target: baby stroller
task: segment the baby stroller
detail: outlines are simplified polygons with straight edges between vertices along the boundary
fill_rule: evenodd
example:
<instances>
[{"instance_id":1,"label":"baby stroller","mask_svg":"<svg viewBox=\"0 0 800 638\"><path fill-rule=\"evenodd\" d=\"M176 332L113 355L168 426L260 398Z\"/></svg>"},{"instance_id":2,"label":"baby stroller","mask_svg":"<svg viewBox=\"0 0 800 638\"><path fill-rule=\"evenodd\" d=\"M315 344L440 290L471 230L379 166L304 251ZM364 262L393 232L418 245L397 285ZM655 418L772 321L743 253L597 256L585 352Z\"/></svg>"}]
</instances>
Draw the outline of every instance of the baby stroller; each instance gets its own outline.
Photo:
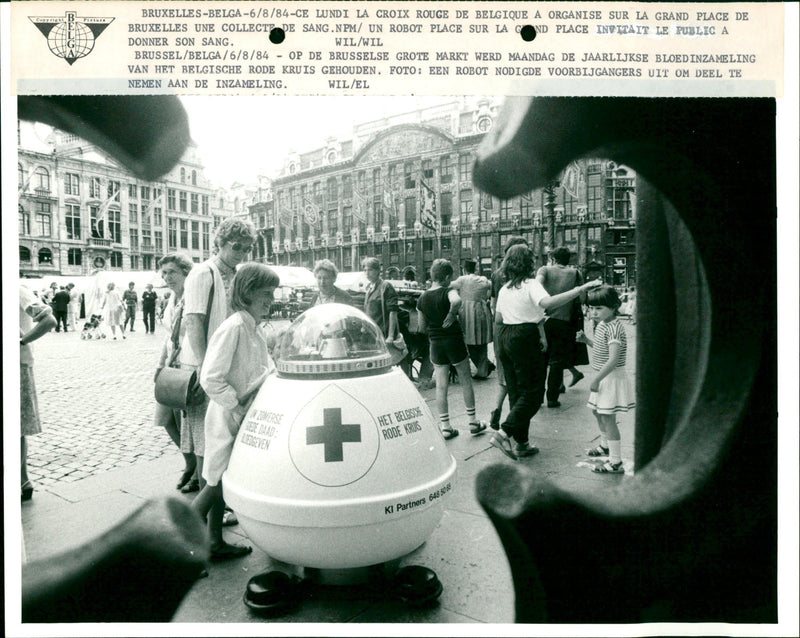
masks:
<instances>
[{"instance_id":1,"label":"baby stroller","mask_svg":"<svg viewBox=\"0 0 800 638\"><path fill-rule=\"evenodd\" d=\"M91 315L90 319L84 325L81 335L81 339L87 340L96 339L105 339L106 335L102 330L100 326L102 319L102 315Z\"/></svg>"}]
</instances>

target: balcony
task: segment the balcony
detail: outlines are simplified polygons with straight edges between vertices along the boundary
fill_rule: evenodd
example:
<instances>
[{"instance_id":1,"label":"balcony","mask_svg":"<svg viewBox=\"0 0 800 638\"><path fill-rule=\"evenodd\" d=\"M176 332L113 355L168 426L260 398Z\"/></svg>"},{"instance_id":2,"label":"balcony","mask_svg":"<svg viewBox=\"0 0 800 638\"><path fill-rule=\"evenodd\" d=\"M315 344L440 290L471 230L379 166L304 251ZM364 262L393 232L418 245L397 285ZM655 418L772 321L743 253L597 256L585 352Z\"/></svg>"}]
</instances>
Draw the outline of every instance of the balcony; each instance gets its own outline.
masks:
<instances>
[{"instance_id":1,"label":"balcony","mask_svg":"<svg viewBox=\"0 0 800 638\"><path fill-rule=\"evenodd\" d=\"M38 187L33 189L34 196L43 197L48 197L48 198L52 197L52 193L50 188Z\"/></svg>"},{"instance_id":2,"label":"balcony","mask_svg":"<svg viewBox=\"0 0 800 638\"><path fill-rule=\"evenodd\" d=\"M88 240L88 245L94 247L111 249L112 245L112 239L97 238L91 237Z\"/></svg>"},{"instance_id":3,"label":"balcony","mask_svg":"<svg viewBox=\"0 0 800 638\"><path fill-rule=\"evenodd\" d=\"M143 243L141 246L141 253L144 254L155 254L155 248L153 244L147 243Z\"/></svg>"}]
</instances>

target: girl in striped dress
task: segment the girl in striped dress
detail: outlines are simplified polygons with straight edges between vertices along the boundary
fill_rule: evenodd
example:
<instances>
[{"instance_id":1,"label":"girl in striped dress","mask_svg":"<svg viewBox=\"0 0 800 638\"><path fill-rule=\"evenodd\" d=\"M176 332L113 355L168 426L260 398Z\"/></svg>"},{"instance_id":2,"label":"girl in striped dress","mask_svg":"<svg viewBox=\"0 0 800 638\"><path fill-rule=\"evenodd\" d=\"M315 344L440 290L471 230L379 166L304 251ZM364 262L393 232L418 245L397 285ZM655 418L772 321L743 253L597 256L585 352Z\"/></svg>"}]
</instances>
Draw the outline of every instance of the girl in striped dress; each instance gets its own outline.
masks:
<instances>
[{"instance_id":1,"label":"girl in striped dress","mask_svg":"<svg viewBox=\"0 0 800 638\"><path fill-rule=\"evenodd\" d=\"M600 444L586 454L591 457L608 457L607 461L592 470L597 473L622 474L624 470L621 455L621 439L615 416L619 412L626 412L635 406L632 388L625 370L627 342L625 330L617 315L621 302L615 289L609 286L601 286L587 293L587 303L590 317L597 322L593 337L589 338L582 330L578 333L576 339L592 347L591 366L597 373L591 384L588 406L596 417L601 435Z\"/></svg>"}]
</instances>

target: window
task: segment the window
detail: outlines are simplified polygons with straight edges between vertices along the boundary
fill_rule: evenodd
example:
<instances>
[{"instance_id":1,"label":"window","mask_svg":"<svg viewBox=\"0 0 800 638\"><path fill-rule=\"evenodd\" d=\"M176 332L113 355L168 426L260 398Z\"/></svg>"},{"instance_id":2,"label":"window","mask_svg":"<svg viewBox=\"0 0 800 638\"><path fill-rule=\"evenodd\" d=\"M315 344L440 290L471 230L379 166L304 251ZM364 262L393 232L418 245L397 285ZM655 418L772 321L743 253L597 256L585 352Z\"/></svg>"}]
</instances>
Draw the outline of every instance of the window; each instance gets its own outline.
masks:
<instances>
[{"instance_id":1,"label":"window","mask_svg":"<svg viewBox=\"0 0 800 638\"><path fill-rule=\"evenodd\" d=\"M397 166L393 164L388 167L388 177L386 186L390 190L394 190L397 185Z\"/></svg>"},{"instance_id":2,"label":"window","mask_svg":"<svg viewBox=\"0 0 800 638\"><path fill-rule=\"evenodd\" d=\"M471 112L469 113L461 113L459 116L459 134L468 134L472 133L472 123L473 117Z\"/></svg>"},{"instance_id":3,"label":"window","mask_svg":"<svg viewBox=\"0 0 800 638\"><path fill-rule=\"evenodd\" d=\"M78 266L82 265L82 250L78 248L70 248L67 252L67 261L68 265L74 266Z\"/></svg>"},{"instance_id":4,"label":"window","mask_svg":"<svg viewBox=\"0 0 800 638\"><path fill-rule=\"evenodd\" d=\"M472 157L468 154L461 154L459 157L459 181L462 183L471 183L472 177Z\"/></svg>"},{"instance_id":5,"label":"window","mask_svg":"<svg viewBox=\"0 0 800 638\"><path fill-rule=\"evenodd\" d=\"M329 178L327 182L327 199L328 203L334 203L338 201L338 189L337 180L334 178Z\"/></svg>"},{"instance_id":6,"label":"window","mask_svg":"<svg viewBox=\"0 0 800 638\"><path fill-rule=\"evenodd\" d=\"M492 236L489 234L480 234L480 247L482 252L484 252L491 249L492 241Z\"/></svg>"},{"instance_id":7,"label":"window","mask_svg":"<svg viewBox=\"0 0 800 638\"><path fill-rule=\"evenodd\" d=\"M140 260L139 255L136 255L132 254L129 256L130 266L131 270L139 270L140 266Z\"/></svg>"},{"instance_id":8,"label":"window","mask_svg":"<svg viewBox=\"0 0 800 638\"><path fill-rule=\"evenodd\" d=\"M338 220L337 216L338 210L335 208L328 210L328 236L333 237L338 230Z\"/></svg>"},{"instance_id":9,"label":"window","mask_svg":"<svg viewBox=\"0 0 800 638\"><path fill-rule=\"evenodd\" d=\"M80 182L79 175L71 173L65 173L64 180L64 191L65 195L80 196L80 190L79 186Z\"/></svg>"},{"instance_id":10,"label":"window","mask_svg":"<svg viewBox=\"0 0 800 638\"><path fill-rule=\"evenodd\" d=\"M416 187L416 179L414 171L414 162L406 162L404 165L404 187L407 189L411 189Z\"/></svg>"},{"instance_id":11,"label":"window","mask_svg":"<svg viewBox=\"0 0 800 638\"><path fill-rule=\"evenodd\" d=\"M52 251L48 248L43 248L39 250L38 256L38 260L39 264L45 264L52 265Z\"/></svg>"},{"instance_id":12,"label":"window","mask_svg":"<svg viewBox=\"0 0 800 638\"><path fill-rule=\"evenodd\" d=\"M577 229L573 228L566 228L564 231L564 239L565 243L573 243L577 241Z\"/></svg>"},{"instance_id":13,"label":"window","mask_svg":"<svg viewBox=\"0 0 800 638\"><path fill-rule=\"evenodd\" d=\"M142 245L143 249L152 249L152 240L151 231L142 229Z\"/></svg>"},{"instance_id":14,"label":"window","mask_svg":"<svg viewBox=\"0 0 800 638\"><path fill-rule=\"evenodd\" d=\"M150 188L151 187L142 185L140 188L140 198L143 200L149 200L150 198Z\"/></svg>"},{"instance_id":15,"label":"window","mask_svg":"<svg viewBox=\"0 0 800 638\"><path fill-rule=\"evenodd\" d=\"M357 179L357 189L360 195L365 196L367 195L366 184L366 172L362 170L358 172Z\"/></svg>"},{"instance_id":16,"label":"window","mask_svg":"<svg viewBox=\"0 0 800 638\"><path fill-rule=\"evenodd\" d=\"M588 229L588 239L592 241L601 241L602 237L602 228L598 226L593 226Z\"/></svg>"},{"instance_id":17,"label":"window","mask_svg":"<svg viewBox=\"0 0 800 638\"><path fill-rule=\"evenodd\" d=\"M129 184L128 187L129 192L128 195L129 199L135 199L137 198L138 190L136 184Z\"/></svg>"},{"instance_id":18,"label":"window","mask_svg":"<svg viewBox=\"0 0 800 638\"><path fill-rule=\"evenodd\" d=\"M422 161L422 172L423 178L428 179L433 179L434 173L432 160L427 159Z\"/></svg>"},{"instance_id":19,"label":"window","mask_svg":"<svg viewBox=\"0 0 800 638\"><path fill-rule=\"evenodd\" d=\"M183 191L179 191L179 211L185 213L187 212L187 192Z\"/></svg>"},{"instance_id":20,"label":"window","mask_svg":"<svg viewBox=\"0 0 800 638\"><path fill-rule=\"evenodd\" d=\"M511 212L512 206L512 200L508 199L504 200L500 200L500 220L508 220Z\"/></svg>"},{"instance_id":21,"label":"window","mask_svg":"<svg viewBox=\"0 0 800 638\"><path fill-rule=\"evenodd\" d=\"M130 223L138 223L138 204L134 203L129 203L129 219Z\"/></svg>"},{"instance_id":22,"label":"window","mask_svg":"<svg viewBox=\"0 0 800 638\"><path fill-rule=\"evenodd\" d=\"M445 155L440 158L440 183L444 184L447 183L451 183L453 175L452 172L453 169L452 164L452 160L449 155Z\"/></svg>"},{"instance_id":23,"label":"window","mask_svg":"<svg viewBox=\"0 0 800 638\"><path fill-rule=\"evenodd\" d=\"M121 243L121 212L117 210L109 210L107 213L107 222L109 230L109 235L113 242L117 243Z\"/></svg>"},{"instance_id":24,"label":"window","mask_svg":"<svg viewBox=\"0 0 800 638\"><path fill-rule=\"evenodd\" d=\"M30 235L30 213L27 211L20 205L18 209L19 213L19 234Z\"/></svg>"},{"instance_id":25,"label":"window","mask_svg":"<svg viewBox=\"0 0 800 638\"><path fill-rule=\"evenodd\" d=\"M50 237L52 233L51 224L51 215L49 211L50 205L49 203L37 203L37 209L39 209L35 217L38 235L44 237ZM44 208L46 205L46 211Z\"/></svg>"},{"instance_id":26,"label":"window","mask_svg":"<svg viewBox=\"0 0 800 638\"><path fill-rule=\"evenodd\" d=\"M102 238L102 229L99 229L97 223L97 218L99 214L99 206L89 206L90 216L90 233L92 238Z\"/></svg>"},{"instance_id":27,"label":"window","mask_svg":"<svg viewBox=\"0 0 800 638\"><path fill-rule=\"evenodd\" d=\"M342 227L345 232L349 232L352 228L353 223L352 210L352 206L343 207L342 216Z\"/></svg>"},{"instance_id":28,"label":"window","mask_svg":"<svg viewBox=\"0 0 800 638\"><path fill-rule=\"evenodd\" d=\"M202 223L202 249L207 252L210 248L210 223Z\"/></svg>"},{"instance_id":29,"label":"window","mask_svg":"<svg viewBox=\"0 0 800 638\"><path fill-rule=\"evenodd\" d=\"M603 193L604 191L602 174L597 173L591 174L590 172L587 176L588 194L588 213L590 219L597 219L603 211Z\"/></svg>"},{"instance_id":30,"label":"window","mask_svg":"<svg viewBox=\"0 0 800 638\"><path fill-rule=\"evenodd\" d=\"M460 210L460 223L465 224L469 221L469 217L472 213L473 208L472 195L472 190L470 189L460 190L459 198Z\"/></svg>"},{"instance_id":31,"label":"window","mask_svg":"<svg viewBox=\"0 0 800 638\"><path fill-rule=\"evenodd\" d=\"M199 214L199 195L196 193L191 193L190 206L191 204L191 213L195 214Z\"/></svg>"},{"instance_id":32,"label":"window","mask_svg":"<svg viewBox=\"0 0 800 638\"><path fill-rule=\"evenodd\" d=\"M123 268L123 257L122 253L118 251L115 251L110 254L110 266L113 268Z\"/></svg>"},{"instance_id":33,"label":"window","mask_svg":"<svg viewBox=\"0 0 800 638\"><path fill-rule=\"evenodd\" d=\"M377 197L382 195L381 180L381 168L374 168L372 175L372 180L373 196Z\"/></svg>"},{"instance_id":34,"label":"window","mask_svg":"<svg viewBox=\"0 0 800 638\"><path fill-rule=\"evenodd\" d=\"M89 180L89 197L94 198L101 199L102 195L101 181L99 177L91 177Z\"/></svg>"},{"instance_id":35,"label":"window","mask_svg":"<svg viewBox=\"0 0 800 638\"><path fill-rule=\"evenodd\" d=\"M34 187L36 191L50 192L50 178L48 170L43 167L39 167L35 170L34 177Z\"/></svg>"},{"instance_id":36,"label":"window","mask_svg":"<svg viewBox=\"0 0 800 638\"><path fill-rule=\"evenodd\" d=\"M201 214L206 215L210 214L209 213L209 196L205 195L201 195Z\"/></svg>"},{"instance_id":37,"label":"window","mask_svg":"<svg viewBox=\"0 0 800 638\"><path fill-rule=\"evenodd\" d=\"M176 189L167 189L167 210L173 211L176 210Z\"/></svg>"},{"instance_id":38,"label":"window","mask_svg":"<svg viewBox=\"0 0 800 638\"><path fill-rule=\"evenodd\" d=\"M472 239L471 235L467 236L461 236L461 251L472 251Z\"/></svg>"},{"instance_id":39,"label":"window","mask_svg":"<svg viewBox=\"0 0 800 638\"><path fill-rule=\"evenodd\" d=\"M188 249L188 221L184 219L179 219L180 229L180 247L184 249Z\"/></svg>"},{"instance_id":40,"label":"window","mask_svg":"<svg viewBox=\"0 0 800 638\"><path fill-rule=\"evenodd\" d=\"M180 181L181 183L185 183L186 179L186 171L184 167L180 167Z\"/></svg>"},{"instance_id":41,"label":"window","mask_svg":"<svg viewBox=\"0 0 800 638\"><path fill-rule=\"evenodd\" d=\"M163 253L163 232L156 230L154 233L154 248L157 253Z\"/></svg>"},{"instance_id":42,"label":"window","mask_svg":"<svg viewBox=\"0 0 800 638\"><path fill-rule=\"evenodd\" d=\"M168 249L177 249L177 220L173 218L168 218Z\"/></svg>"},{"instance_id":43,"label":"window","mask_svg":"<svg viewBox=\"0 0 800 638\"><path fill-rule=\"evenodd\" d=\"M440 207L440 218L442 226L449 225L451 222L453 197L451 193L445 192L440 194L439 209Z\"/></svg>"},{"instance_id":44,"label":"window","mask_svg":"<svg viewBox=\"0 0 800 638\"><path fill-rule=\"evenodd\" d=\"M200 250L200 237L199 222L193 221L191 222L192 242L192 249L196 250Z\"/></svg>"},{"instance_id":45,"label":"window","mask_svg":"<svg viewBox=\"0 0 800 638\"><path fill-rule=\"evenodd\" d=\"M30 249L25 246L19 246L19 258L20 262L31 262L31 253Z\"/></svg>"},{"instance_id":46,"label":"window","mask_svg":"<svg viewBox=\"0 0 800 638\"><path fill-rule=\"evenodd\" d=\"M533 214L533 201L532 197L528 197L522 196L520 199L520 207L521 217L525 219L530 219Z\"/></svg>"},{"instance_id":47,"label":"window","mask_svg":"<svg viewBox=\"0 0 800 638\"><path fill-rule=\"evenodd\" d=\"M413 228L415 223L417 220L416 201L416 197L409 197L405 199L405 225L409 228Z\"/></svg>"},{"instance_id":48,"label":"window","mask_svg":"<svg viewBox=\"0 0 800 638\"><path fill-rule=\"evenodd\" d=\"M81 214L79 206L67 204L65 208L66 239L81 239Z\"/></svg>"},{"instance_id":49,"label":"window","mask_svg":"<svg viewBox=\"0 0 800 638\"><path fill-rule=\"evenodd\" d=\"M343 199L349 199L353 197L352 178L348 175L342 177L342 195Z\"/></svg>"},{"instance_id":50,"label":"window","mask_svg":"<svg viewBox=\"0 0 800 638\"><path fill-rule=\"evenodd\" d=\"M120 200L121 183L118 181L109 181L107 191L107 198L117 202L121 201Z\"/></svg>"},{"instance_id":51,"label":"window","mask_svg":"<svg viewBox=\"0 0 800 638\"><path fill-rule=\"evenodd\" d=\"M375 199L373 203L373 225L374 229L378 230L382 227L384 223L383 217L383 204L379 199Z\"/></svg>"},{"instance_id":52,"label":"window","mask_svg":"<svg viewBox=\"0 0 800 638\"><path fill-rule=\"evenodd\" d=\"M139 238L137 229L130 229L129 231L130 245L130 249L134 251L139 251Z\"/></svg>"},{"instance_id":53,"label":"window","mask_svg":"<svg viewBox=\"0 0 800 638\"><path fill-rule=\"evenodd\" d=\"M192 185L196 186L197 184L197 174L196 170L192 170L191 179L191 181Z\"/></svg>"}]
</instances>

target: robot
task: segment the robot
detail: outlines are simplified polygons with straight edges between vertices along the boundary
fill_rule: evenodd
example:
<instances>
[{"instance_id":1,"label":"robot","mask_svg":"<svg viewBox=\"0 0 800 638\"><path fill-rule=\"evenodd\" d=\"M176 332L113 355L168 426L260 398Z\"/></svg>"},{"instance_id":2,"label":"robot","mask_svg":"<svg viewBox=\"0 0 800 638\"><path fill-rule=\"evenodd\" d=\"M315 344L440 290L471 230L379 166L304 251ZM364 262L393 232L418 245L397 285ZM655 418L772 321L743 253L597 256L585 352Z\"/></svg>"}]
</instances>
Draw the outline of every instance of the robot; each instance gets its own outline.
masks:
<instances>
[{"instance_id":1,"label":"robot","mask_svg":"<svg viewBox=\"0 0 800 638\"><path fill-rule=\"evenodd\" d=\"M312 307L294 321L281 340L276 355L277 372L266 379L242 422L223 482L224 497L250 539L282 567L249 579L243 602L258 614L275 615L289 611L309 587L336 585L382 585L410 605L430 605L441 595L443 587L433 571L417 565L396 569L400 559L424 543L438 526L455 483L456 462L447 449L433 415L409 379L391 363L380 329L362 311L339 303Z\"/></svg>"}]
</instances>

